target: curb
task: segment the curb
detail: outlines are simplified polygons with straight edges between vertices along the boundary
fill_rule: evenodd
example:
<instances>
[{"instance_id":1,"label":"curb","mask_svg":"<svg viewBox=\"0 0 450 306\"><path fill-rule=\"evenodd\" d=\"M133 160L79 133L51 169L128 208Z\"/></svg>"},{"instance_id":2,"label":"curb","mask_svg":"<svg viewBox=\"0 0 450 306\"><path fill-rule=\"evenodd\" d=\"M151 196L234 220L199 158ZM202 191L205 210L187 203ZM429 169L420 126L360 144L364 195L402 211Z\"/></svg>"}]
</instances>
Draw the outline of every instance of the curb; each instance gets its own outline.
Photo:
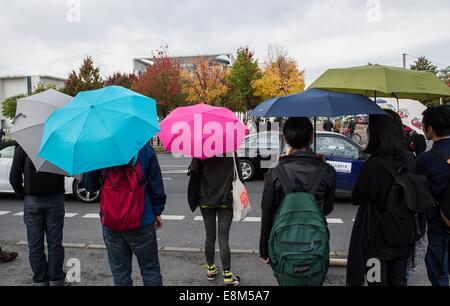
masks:
<instances>
[{"instance_id":1,"label":"curb","mask_svg":"<svg viewBox=\"0 0 450 306\"><path fill-rule=\"evenodd\" d=\"M347 254L337 251L332 251L330 254L330 267L347 267ZM72 243L66 243L62 245L67 249L94 250L106 250L106 246L103 244L94 244ZM201 253L205 252L203 248L174 247L173 247L161 246L158 251L169 252ZM245 249L231 249L231 254L254 255L258 255L260 250ZM0 245L7 245L28 246L27 241L0 241ZM216 249L216 252L219 252L219 249ZM44 244L47 246L47 243Z\"/></svg>"}]
</instances>

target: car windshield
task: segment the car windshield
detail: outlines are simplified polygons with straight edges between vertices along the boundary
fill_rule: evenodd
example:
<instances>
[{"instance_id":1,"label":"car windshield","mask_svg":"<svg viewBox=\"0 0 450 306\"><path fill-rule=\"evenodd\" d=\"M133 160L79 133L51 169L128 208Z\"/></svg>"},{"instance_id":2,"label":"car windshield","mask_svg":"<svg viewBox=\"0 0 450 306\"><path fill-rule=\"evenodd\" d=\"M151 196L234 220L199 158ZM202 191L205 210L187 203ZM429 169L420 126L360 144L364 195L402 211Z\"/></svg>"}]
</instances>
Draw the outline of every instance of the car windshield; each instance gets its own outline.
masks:
<instances>
[{"instance_id":1,"label":"car windshield","mask_svg":"<svg viewBox=\"0 0 450 306\"><path fill-rule=\"evenodd\" d=\"M324 155L328 157L335 157L356 160L359 158L359 149L344 139L336 137L331 137L321 136L317 138L317 152Z\"/></svg>"}]
</instances>

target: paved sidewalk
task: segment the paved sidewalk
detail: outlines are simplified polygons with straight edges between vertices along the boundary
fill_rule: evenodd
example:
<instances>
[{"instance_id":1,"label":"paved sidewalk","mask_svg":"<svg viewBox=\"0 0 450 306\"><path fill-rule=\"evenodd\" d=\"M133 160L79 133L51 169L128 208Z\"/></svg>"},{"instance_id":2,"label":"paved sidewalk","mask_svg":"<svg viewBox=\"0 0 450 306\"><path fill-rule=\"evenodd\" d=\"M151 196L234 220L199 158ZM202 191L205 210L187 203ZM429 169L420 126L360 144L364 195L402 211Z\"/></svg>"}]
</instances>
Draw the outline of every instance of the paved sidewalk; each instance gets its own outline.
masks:
<instances>
[{"instance_id":1,"label":"paved sidewalk","mask_svg":"<svg viewBox=\"0 0 450 306\"><path fill-rule=\"evenodd\" d=\"M221 286L220 278L213 282L208 282L205 277L205 272L201 267L204 262L204 256L202 252L182 251L167 251L161 250L160 256L164 285L169 286ZM66 262L71 258L78 258L81 263L81 282L78 286L109 286L113 283L107 259L106 251L102 245L92 245L88 247L66 247ZM259 262L257 254L232 253L232 267L235 274L241 277L243 286L273 286L277 285L270 268ZM14 262L6 264L0 264L0 286L31 286L31 271L28 260L28 249L27 245L7 244L3 242L1 246L5 250L18 252L19 256ZM330 286L345 286L345 268L339 267L332 267L329 272L325 285ZM410 286L428 286L425 270L422 265L411 277ZM136 260L133 264L135 285L142 285Z\"/></svg>"}]
</instances>

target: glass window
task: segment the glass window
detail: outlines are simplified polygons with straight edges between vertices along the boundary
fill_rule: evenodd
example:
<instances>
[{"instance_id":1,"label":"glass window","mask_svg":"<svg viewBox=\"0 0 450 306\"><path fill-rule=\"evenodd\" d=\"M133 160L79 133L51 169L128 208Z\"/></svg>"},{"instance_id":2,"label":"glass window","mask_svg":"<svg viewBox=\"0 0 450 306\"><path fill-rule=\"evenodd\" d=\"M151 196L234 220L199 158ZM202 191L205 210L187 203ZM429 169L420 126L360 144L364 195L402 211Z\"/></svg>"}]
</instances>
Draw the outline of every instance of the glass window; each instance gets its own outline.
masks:
<instances>
[{"instance_id":1,"label":"glass window","mask_svg":"<svg viewBox=\"0 0 450 306\"><path fill-rule=\"evenodd\" d=\"M11 158L11 160L14 156L14 153L15 147L13 146L9 146L0 151L0 158Z\"/></svg>"},{"instance_id":2,"label":"glass window","mask_svg":"<svg viewBox=\"0 0 450 306\"><path fill-rule=\"evenodd\" d=\"M341 138L333 137L317 137L317 152L324 155L328 157L335 157L349 159L354 160L358 160L359 156L359 149L347 141Z\"/></svg>"}]
</instances>

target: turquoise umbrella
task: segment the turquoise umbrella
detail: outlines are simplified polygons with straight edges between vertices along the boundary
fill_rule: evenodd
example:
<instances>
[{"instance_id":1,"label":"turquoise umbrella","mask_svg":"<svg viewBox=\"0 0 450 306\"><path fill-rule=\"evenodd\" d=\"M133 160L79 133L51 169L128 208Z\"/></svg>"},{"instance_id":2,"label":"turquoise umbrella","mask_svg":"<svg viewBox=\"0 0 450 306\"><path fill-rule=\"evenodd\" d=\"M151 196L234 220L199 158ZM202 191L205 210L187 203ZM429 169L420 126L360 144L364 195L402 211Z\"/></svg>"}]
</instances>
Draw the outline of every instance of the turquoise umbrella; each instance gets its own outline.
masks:
<instances>
[{"instance_id":1,"label":"turquoise umbrella","mask_svg":"<svg viewBox=\"0 0 450 306\"><path fill-rule=\"evenodd\" d=\"M46 121L40 149L39 156L64 170L71 175L77 175L95 170L128 164L139 151L151 138L159 132L159 127L156 106L156 101L130 90L117 86L112 86L100 90L81 92L69 104L53 113Z\"/></svg>"}]
</instances>

